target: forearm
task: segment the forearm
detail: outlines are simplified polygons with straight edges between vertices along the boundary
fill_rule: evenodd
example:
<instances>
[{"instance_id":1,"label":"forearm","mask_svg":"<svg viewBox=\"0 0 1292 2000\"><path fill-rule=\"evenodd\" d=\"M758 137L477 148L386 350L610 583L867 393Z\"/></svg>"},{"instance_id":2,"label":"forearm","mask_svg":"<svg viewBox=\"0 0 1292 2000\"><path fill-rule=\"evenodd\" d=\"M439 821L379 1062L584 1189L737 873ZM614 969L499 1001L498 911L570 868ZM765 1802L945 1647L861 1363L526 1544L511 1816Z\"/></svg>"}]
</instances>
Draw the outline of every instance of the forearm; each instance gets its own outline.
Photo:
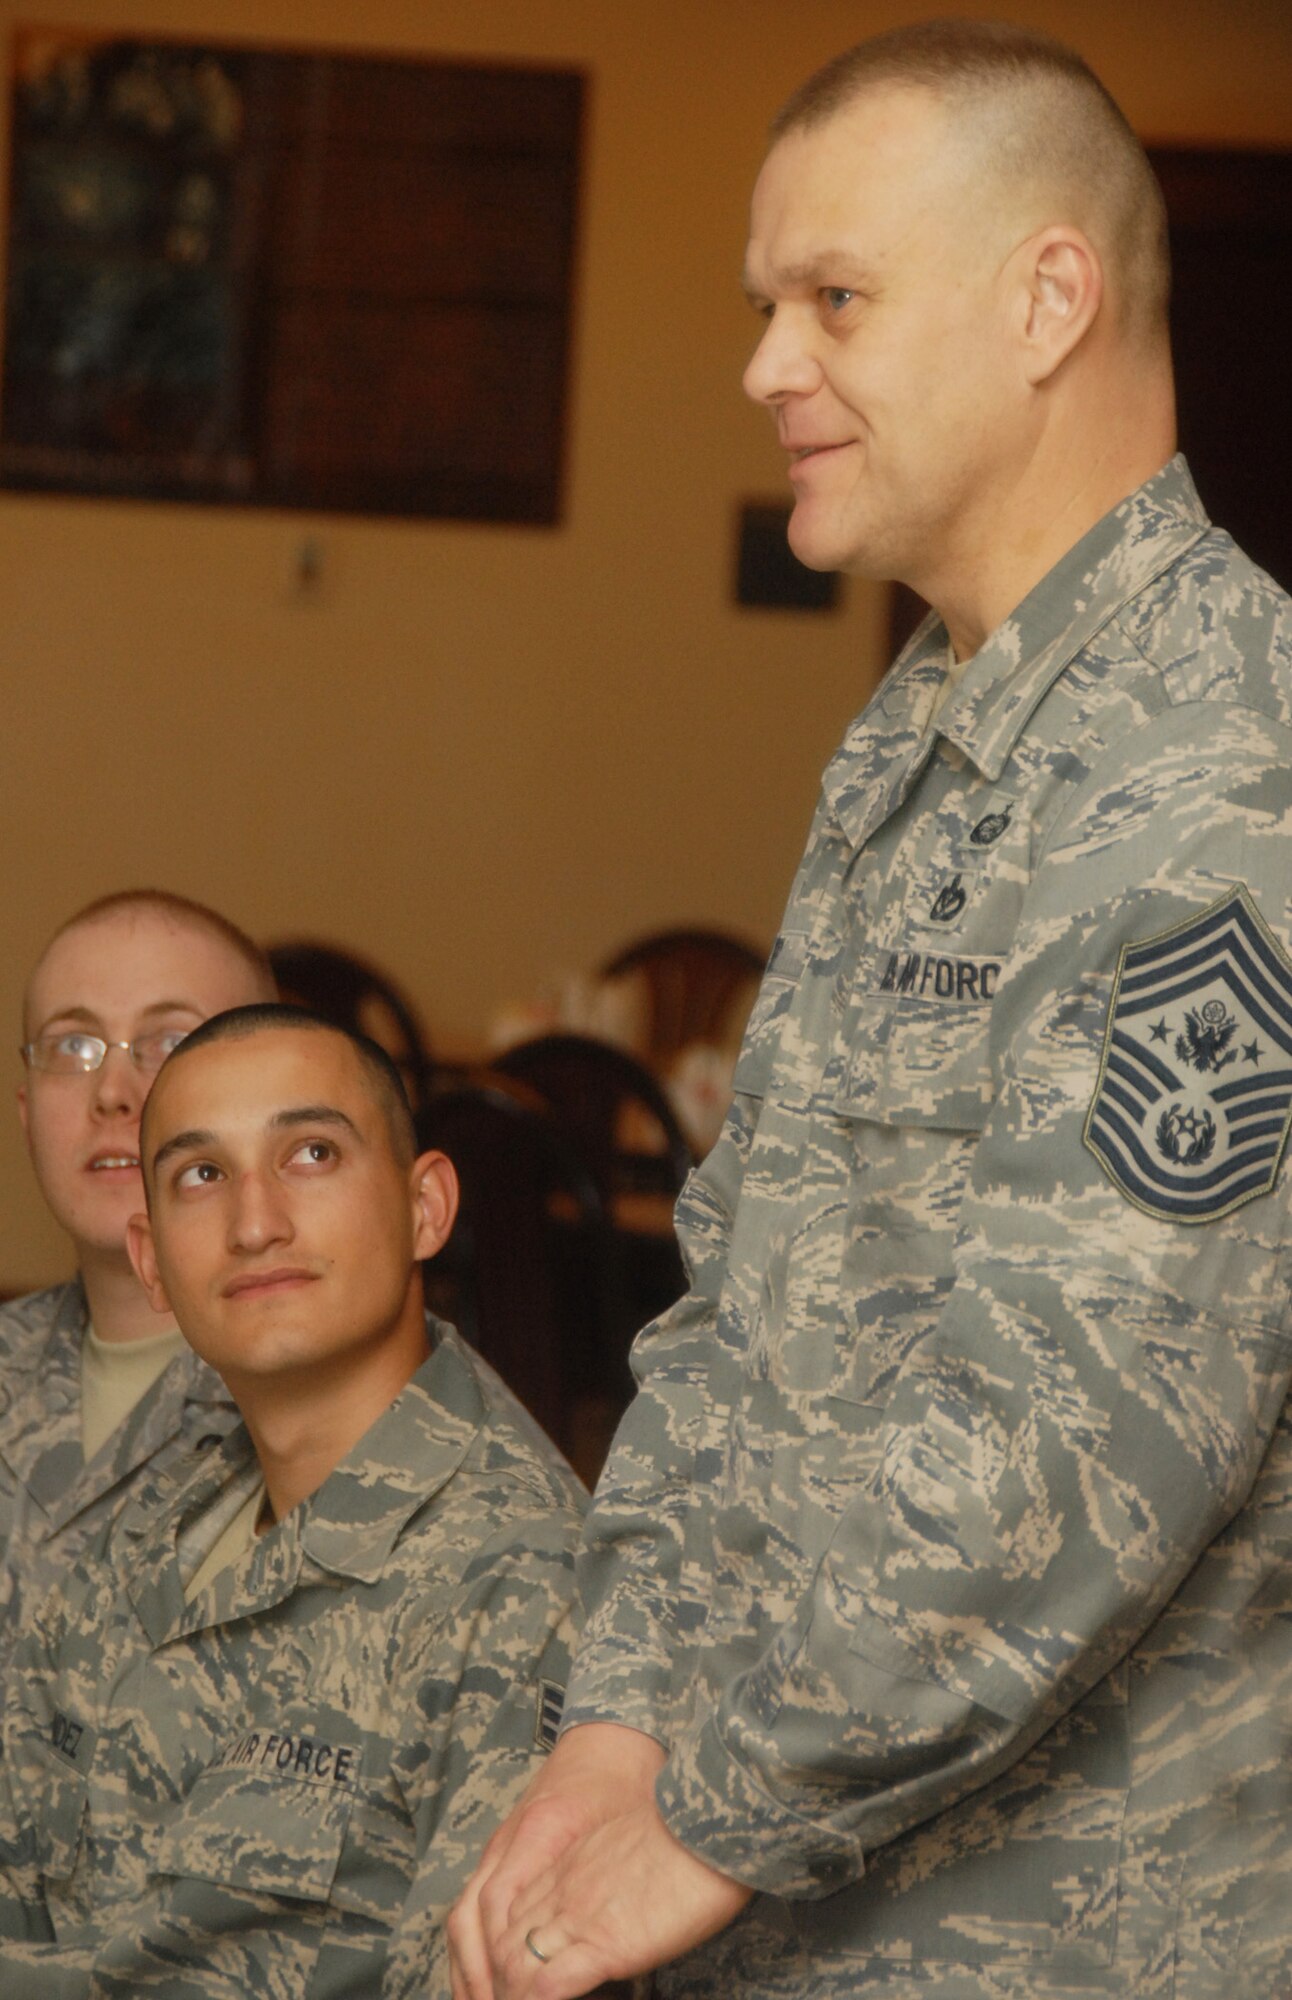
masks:
<instances>
[{"instance_id":1,"label":"forearm","mask_svg":"<svg viewBox=\"0 0 1292 2000\"><path fill-rule=\"evenodd\" d=\"M714 1712L675 1744L657 1793L671 1831L713 1865L748 1883L794 1897L825 1893L863 1873L866 1854L983 1786L1017 1759L1132 1648L1245 1498L1288 1389L1289 1356L1260 1335L1142 1297L1104 1324L1100 1377L1063 1390L1065 1343L1046 1336L1064 1323L1055 1287L1013 1273L980 1268L948 1311L936 1345L895 1389L879 1481L845 1513L794 1619L747 1675L726 1685ZM1192 1438L1180 1437L1180 1409L1208 1376L1209 1394L1194 1403Z\"/></svg>"}]
</instances>

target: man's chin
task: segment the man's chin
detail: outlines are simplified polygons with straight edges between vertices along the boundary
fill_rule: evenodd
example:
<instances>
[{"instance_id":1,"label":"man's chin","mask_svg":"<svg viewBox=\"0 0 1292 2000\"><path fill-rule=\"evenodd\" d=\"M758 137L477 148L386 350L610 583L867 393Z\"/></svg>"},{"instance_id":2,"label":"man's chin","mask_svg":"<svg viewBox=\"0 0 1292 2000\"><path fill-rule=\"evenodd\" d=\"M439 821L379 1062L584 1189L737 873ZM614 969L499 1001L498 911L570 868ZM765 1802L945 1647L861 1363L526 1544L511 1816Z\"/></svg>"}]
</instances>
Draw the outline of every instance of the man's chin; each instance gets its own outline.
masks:
<instances>
[{"instance_id":1,"label":"man's chin","mask_svg":"<svg viewBox=\"0 0 1292 2000\"><path fill-rule=\"evenodd\" d=\"M791 552L804 567L820 573L829 573L841 567L810 533L796 534L792 522L787 539Z\"/></svg>"},{"instance_id":2,"label":"man's chin","mask_svg":"<svg viewBox=\"0 0 1292 2000\"><path fill-rule=\"evenodd\" d=\"M813 517L812 504L799 501L791 515L788 530L788 541L791 552L806 568L823 573L852 571L856 563L857 551L835 522Z\"/></svg>"},{"instance_id":3,"label":"man's chin","mask_svg":"<svg viewBox=\"0 0 1292 2000\"><path fill-rule=\"evenodd\" d=\"M130 1268L125 1226L130 1214L144 1211L144 1202L141 1194L133 1204L120 1208L116 1214L101 1221L78 1216L69 1220L57 1217L66 1234L71 1238L78 1265L83 1268L88 1262L103 1267L110 1263Z\"/></svg>"}]
</instances>

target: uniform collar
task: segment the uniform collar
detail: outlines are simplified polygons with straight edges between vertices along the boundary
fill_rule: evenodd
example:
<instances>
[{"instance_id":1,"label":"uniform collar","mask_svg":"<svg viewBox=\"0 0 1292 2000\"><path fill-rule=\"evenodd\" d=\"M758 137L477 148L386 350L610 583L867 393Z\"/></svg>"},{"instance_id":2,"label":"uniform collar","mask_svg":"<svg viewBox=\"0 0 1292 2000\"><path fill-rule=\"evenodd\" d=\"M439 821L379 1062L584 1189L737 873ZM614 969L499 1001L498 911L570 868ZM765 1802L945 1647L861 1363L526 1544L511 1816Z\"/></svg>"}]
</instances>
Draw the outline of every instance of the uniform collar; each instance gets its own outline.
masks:
<instances>
[{"instance_id":1,"label":"uniform collar","mask_svg":"<svg viewBox=\"0 0 1292 2000\"><path fill-rule=\"evenodd\" d=\"M188 1350L174 1358L87 1466L81 1454L80 1354L88 1317L86 1296L79 1278L45 1295L50 1323L32 1368L20 1376L6 1419L2 1456L56 1532L141 1467L184 1429L188 1404L209 1408L215 1431L227 1427L230 1399L219 1377Z\"/></svg>"},{"instance_id":2,"label":"uniform collar","mask_svg":"<svg viewBox=\"0 0 1292 2000\"><path fill-rule=\"evenodd\" d=\"M331 1572L369 1583L380 1577L409 1520L458 1470L489 1411L460 1338L440 1322L430 1322L435 1348L400 1394L315 1492L259 1543L254 1562L221 1573L193 1605L186 1605L178 1548L193 1529L199 1532L186 1557L190 1575L257 1481L259 1470L248 1433L242 1424L206 1455L192 1478L178 1492L148 1497L124 1519L116 1547L126 1589L149 1638L157 1645L178 1632L261 1612L286 1598L295 1587L305 1558Z\"/></svg>"},{"instance_id":3,"label":"uniform collar","mask_svg":"<svg viewBox=\"0 0 1292 2000\"><path fill-rule=\"evenodd\" d=\"M939 716L936 730L926 726L934 696L945 675L948 638L942 619L930 613L912 637L864 714L853 724L824 778L824 794L852 846L857 849L896 807L929 756L939 734L958 746L988 780L997 782L1033 711L1062 671L1108 620L1201 538L1210 526L1183 457L1179 455L1102 519L1070 549L980 647Z\"/></svg>"},{"instance_id":4,"label":"uniform collar","mask_svg":"<svg viewBox=\"0 0 1292 2000\"><path fill-rule=\"evenodd\" d=\"M917 630L864 712L853 723L823 777L823 793L852 847L859 850L874 831L894 811L931 752L935 736L925 725L945 673L947 634L940 620L931 614Z\"/></svg>"},{"instance_id":5,"label":"uniform collar","mask_svg":"<svg viewBox=\"0 0 1292 2000\"><path fill-rule=\"evenodd\" d=\"M940 732L964 751L987 780L998 781L1035 708L1064 669L1108 621L1200 539L1210 527L1182 454L1178 456L1101 520L1069 551L989 637L968 665L939 722Z\"/></svg>"},{"instance_id":6,"label":"uniform collar","mask_svg":"<svg viewBox=\"0 0 1292 2000\"><path fill-rule=\"evenodd\" d=\"M52 1380L75 1395L79 1388L81 1343L88 1320L88 1308L82 1281L77 1277L33 1298L33 1304L40 1306L48 1316L45 1338L40 1347L31 1372L47 1385Z\"/></svg>"},{"instance_id":7,"label":"uniform collar","mask_svg":"<svg viewBox=\"0 0 1292 2000\"><path fill-rule=\"evenodd\" d=\"M302 1509L301 1543L305 1553L325 1568L366 1582L380 1576L410 1516L439 1490L458 1469L486 1414L486 1407L467 1358L448 1329L437 1327L437 1345L402 1393Z\"/></svg>"}]
</instances>

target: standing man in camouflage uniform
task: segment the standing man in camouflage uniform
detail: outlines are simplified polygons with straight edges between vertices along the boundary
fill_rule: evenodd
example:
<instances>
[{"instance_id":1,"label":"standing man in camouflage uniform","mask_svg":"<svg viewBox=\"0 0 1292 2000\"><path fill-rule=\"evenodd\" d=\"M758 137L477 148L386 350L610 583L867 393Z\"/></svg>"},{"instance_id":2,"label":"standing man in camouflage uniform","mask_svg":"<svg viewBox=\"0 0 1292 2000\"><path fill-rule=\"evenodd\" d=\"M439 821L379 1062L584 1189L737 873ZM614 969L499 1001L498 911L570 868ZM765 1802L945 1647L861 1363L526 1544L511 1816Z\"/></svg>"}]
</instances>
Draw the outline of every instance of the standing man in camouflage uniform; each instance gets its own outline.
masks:
<instances>
[{"instance_id":1,"label":"standing man in camouflage uniform","mask_svg":"<svg viewBox=\"0 0 1292 2000\"><path fill-rule=\"evenodd\" d=\"M1285 1152L1292 1104L1292 624L1287 597L1209 524L1174 445L1163 208L1146 159L1113 103L1076 56L1026 32L955 21L899 31L849 53L809 82L780 115L754 197L746 283L766 327L745 379L790 456L793 548L808 563L908 581L936 606L827 770L817 819L742 1054L726 1132L678 1205L693 1290L639 1342L640 1395L624 1422L589 1520L584 1637L556 1756L490 1853L451 1927L460 1995L566 2000L606 1973L656 1966L662 1994L1041 2000L1080 1995L1262 2000L1292 1990L1292 1428L1292 1233Z\"/></svg>"},{"instance_id":2,"label":"standing man in camouflage uniform","mask_svg":"<svg viewBox=\"0 0 1292 2000\"><path fill-rule=\"evenodd\" d=\"M161 891L114 895L79 912L58 930L34 968L26 990L20 1115L40 1190L77 1253L77 1278L0 1307L0 1663L21 1627L25 1607L64 1575L148 1475L230 1428L237 1414L222 1383L189 1349L174 1324L160 1323L131 1267L126 1247L126 1220L144 1202L138 1157L139 1112L158 1066L177 1041L213 1013L276 996L270 965L251 940L212 910Z\"/></svg>"},{"instance_id":3,"label":"standing man in camouflage uniform","mask_svg":"<svg viewBox=\"0 0 1292 2000\"><path fill-rule=\"evenodd\" d=\"M87 1560L47 1602L10 1663L0 1797L0 1989L8 2000L83 1994L193 2000L447 1994L442 1918L484 1842L554 1739L567 1667L581 1489L523 1411L448 1329L424 1319L418 1259L436 1251L453 1224L457 1182L443 1154L416 1152L403 1086L384 1051L295 1009L247 1008L199 1028L165 1064L146 1107L141 1143L152 1218L131 1220L132 1256L156 1310L173 1309L197 1351L226 1379L246 1422L198 1461L186 1484L163 1479L118 1521L105 1558Z\"/></svg>"}]
</instances>

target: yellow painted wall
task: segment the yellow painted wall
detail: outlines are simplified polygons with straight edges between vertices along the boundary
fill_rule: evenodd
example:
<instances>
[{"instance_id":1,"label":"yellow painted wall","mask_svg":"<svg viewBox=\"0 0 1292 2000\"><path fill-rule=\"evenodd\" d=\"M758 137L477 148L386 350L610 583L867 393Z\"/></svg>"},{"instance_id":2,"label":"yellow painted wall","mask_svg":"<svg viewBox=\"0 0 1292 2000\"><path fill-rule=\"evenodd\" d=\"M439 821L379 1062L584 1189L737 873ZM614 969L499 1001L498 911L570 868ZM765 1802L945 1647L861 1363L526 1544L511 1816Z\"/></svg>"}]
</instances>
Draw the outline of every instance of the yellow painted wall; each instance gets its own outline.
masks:
<instances>
[{"instance_id":1,"label":"yellow painted wall","mask_svg":"<svg viewBox=\"0 0 1292 2000\"><path fill-rule=\"evenodd\" d=\"M747 200L768 115L810 68L860 35L933 8L823 0L119 0L0 1L0 57L17 22L515 58L583 66L590 78L567 516L559 530L523 530L0 496L0 631L9 737L0 780L0 839L6 907L0 1017L17 1041L20 982L50 926L88 897L151 880L216 903L263 937L314 931L348 940L392 967L422 1004L433 1034L458 1045L478 1040L492 1011L560 967L584 967L645 926L709 919L770 939L812 806L820 764L882 667L883 598L855 585L835 618L742 612L731 605L732 523L739 497L781 495L784 474L764 421L743 404L737 380L754 331L736 288ZM1272 0L1017 0L1011 13L1077 42L1149 138L1292 144L1292 7ZM0 1132L0 1285L27 1285L62 1271L66 1253L32 1190L14 1126ZM293 589L294 555L308 532L322 538L324 581L310 598Z\"/></svg>"}]
</instances>

